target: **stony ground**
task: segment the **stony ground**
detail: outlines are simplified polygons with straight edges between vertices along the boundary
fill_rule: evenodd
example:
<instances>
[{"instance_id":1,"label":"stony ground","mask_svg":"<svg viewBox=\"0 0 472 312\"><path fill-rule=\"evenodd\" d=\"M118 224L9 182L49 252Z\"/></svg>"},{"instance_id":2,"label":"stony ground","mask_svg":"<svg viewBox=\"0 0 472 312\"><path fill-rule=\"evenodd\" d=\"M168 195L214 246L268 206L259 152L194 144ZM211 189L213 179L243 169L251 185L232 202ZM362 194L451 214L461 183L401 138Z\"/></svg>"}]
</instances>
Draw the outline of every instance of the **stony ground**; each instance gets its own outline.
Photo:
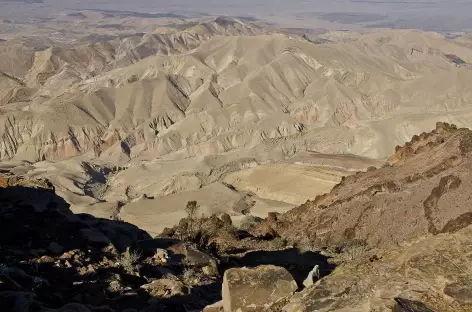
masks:
<instances>
[{"instance_id":1,"label":"stony ground","mask_svg":"<svg viewBox=\"0 0 472 312\"><path fill-rule=\"evenodd\" d=\"M97 219L88 215L75 215L69 211L65 202L50 189L45 181L29 181L6 177L1 180L8 187L0 189L0 226L2 230L0 256L0 305L8 311L33 311L55 309L62 311L85 311L103 307L99 311L121 311L127 308L144 309L153 307L160 311L184 311L201 308L212 301L212 293L217 300L219 295L218 278L217 259L192 246L176 240L154 240L145 232L132 225L122 222Z\"/></svg>"}]
</instances>

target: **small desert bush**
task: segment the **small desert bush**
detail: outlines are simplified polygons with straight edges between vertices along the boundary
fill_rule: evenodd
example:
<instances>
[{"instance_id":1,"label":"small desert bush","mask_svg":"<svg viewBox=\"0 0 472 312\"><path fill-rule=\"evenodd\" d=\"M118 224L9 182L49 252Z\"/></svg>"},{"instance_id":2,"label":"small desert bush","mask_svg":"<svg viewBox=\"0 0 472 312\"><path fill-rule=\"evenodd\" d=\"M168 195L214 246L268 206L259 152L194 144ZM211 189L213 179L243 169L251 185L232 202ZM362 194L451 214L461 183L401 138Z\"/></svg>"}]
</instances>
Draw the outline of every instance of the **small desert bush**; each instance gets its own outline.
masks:
<instances>
[{"instance_id":1,"label":"small desert bush","mask_svg":"<svg viewBox=\"0 0 472 312\"><path fill-rule=\"evenodd\" d=\"M192 267L188 267L184 269L182 277L183 281L188 284L192 285L199 284L202 280L204 277L203 273L198 268Z\"/></svg>"},{"instance_id":2,"label":"small desert bush","mask_svg":"<svg viewBox=\"0 0 472 312\"><path fill-rule=\"evenodd\" d=\"M346 255L349 261L350 260L354 260L359 258L363 256L367 253L368 249L368 247L367 242L366 242L362 240L355 240L350 243L351 244L344 246L343 251Z\"/></svg>"},{"instance_id":3,"label":"small desert bush","mask_svg":"<svg viewBox=\"0 0 472 312\"><path fill-rule=\"evenodd\" d=\"M185 207L185 211L187 215L187 219L186 220L187 222L186 231L184 231L182 239L187 240L192 240L196 235L199 229L199 224L201 223L198 217L198 213L200 207L196 201L189 201Z\"/></svg>"},{"instance_id":4,"label":"small desert bush","mask_svg":"<svg viewBox=\"0 0 472 312\"><path fill-rule=\"evenodd\" d=\"M142 255L141 253L136 250L132 251L128 249L118 257L118 262L120 265L126 272L131 273L135 272L137 268L137 263L141 257Z\"/></svg>"}]
</instances>

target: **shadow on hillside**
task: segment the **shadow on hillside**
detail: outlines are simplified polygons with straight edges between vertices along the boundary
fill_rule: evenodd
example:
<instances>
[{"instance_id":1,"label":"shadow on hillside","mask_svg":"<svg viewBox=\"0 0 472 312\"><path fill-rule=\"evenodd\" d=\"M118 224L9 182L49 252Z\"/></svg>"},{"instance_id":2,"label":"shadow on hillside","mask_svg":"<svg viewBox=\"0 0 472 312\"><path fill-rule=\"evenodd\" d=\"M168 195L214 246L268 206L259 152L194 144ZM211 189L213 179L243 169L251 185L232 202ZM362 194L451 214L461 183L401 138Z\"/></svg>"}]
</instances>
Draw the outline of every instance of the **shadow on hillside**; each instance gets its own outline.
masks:
<instances>
[{"instance_id":1,"label":"shadow on hillside","mask_svg":"<svg viewBox=\"0 0 472 312\"><path fill-rule=\"evenodd\" d=\"M291 248L289 249L274 251L252 251L247 253L242 257L230 257L227 262L225 270L231 267L255 267L261 265L272 265L284 267L290 272L300 287L301 287L304 280L315 265L319 265L320 277L323 277L329 274L335 269L335 265L328 262L329 258L318 253L310 251L303 252L296 248Z\"/></svg>"},{"instance_id":2,"label":"shadow on hillside","mask_svg":"<svg viewBox=\"0 0 472 312\"><path fill-rule=\"evenodd\" d=\"M6 188L0 188L0 305L4 311L23 311L24 306L39 311L42 307L56 309L72 303L101 307L99 311L120 311L130 308L149 311L185 311L202 309L205 305L220 300L221 282L217 280L204 286L196 286L182 295L164 299L152 296L140 287L145 284L149 284L151 280L165 277L161 267L143 264L140 276L129 274L116 264L119 256L116 250L123 251L141 241L159 244L169 244L173 242L152 239L146 232L133 225L123 222L96 218L85 214L74 214L68 209L69 205L51 190L18 186L13 186ZM168 265L167 270L176 274L183 272L183 264L178 264L178 269Z\"/></svg>"}]
</instances>

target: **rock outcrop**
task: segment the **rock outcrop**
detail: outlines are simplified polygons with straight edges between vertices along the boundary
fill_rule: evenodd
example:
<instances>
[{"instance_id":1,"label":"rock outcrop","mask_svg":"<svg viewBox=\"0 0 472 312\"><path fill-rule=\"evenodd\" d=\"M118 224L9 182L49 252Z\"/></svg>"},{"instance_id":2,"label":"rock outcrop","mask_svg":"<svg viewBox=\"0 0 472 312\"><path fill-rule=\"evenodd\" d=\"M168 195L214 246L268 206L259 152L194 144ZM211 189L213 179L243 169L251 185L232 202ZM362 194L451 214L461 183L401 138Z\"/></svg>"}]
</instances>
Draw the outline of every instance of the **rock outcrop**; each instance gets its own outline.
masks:
<instances>
[{"instance_id":1,"label":"rock outcrop","mask_svg":"<svg viewBox=\"0 0 472 312\"><path fill-rule=\"evenodd\" d=\"M292 295L298 289L297 284L290 273L286 269L279 267L266 265L253 268L239 268L227 270L224 275L222 292L223 302L223 311L227 312L242 311L240 312L259 311L263 311L279 301Z\"/></svg>"},{"instance_id":2,"label":"rock outcrop","mask_svg":"<svg viewBox=\"0 0 472 312\"><path fill-rule=\"evenodd\" d=\"M257 228L258 232L247 231L239 229L232 224L231 219L228 214L217 215L215 214L209 217L202 217L195 221L197 224L196 229L189 239L203 248L208 249L220 254L230 253L236 250L256 250L260 249L269 250L276 250L286 245L280 238L273 236L267 236L266 231L261 237L261 230ZM177 238L185 236L188 231L188 218L183 218L178 225L172 228L166 228L159 236L166 237Z\"/></svg>"},{"instance_id":3,"label":"rock outcrop","mask_svg":"<svg viewBox=\"0 0 472 312\"><path fill-rule=\"evenodd\" d=\"M430 237L413 242L402 248L395 248L391 250L376 250L372 253L362 256L335 269L333 273L318 282L314 285L293 296L290 301L284 308L283 312L336 311L344 312L353 311L368 311L461 312L472 311L472 273L469 268L472 263L472 229L470 226L451 234L444 234Z\"/></svg>"}]
</instances>

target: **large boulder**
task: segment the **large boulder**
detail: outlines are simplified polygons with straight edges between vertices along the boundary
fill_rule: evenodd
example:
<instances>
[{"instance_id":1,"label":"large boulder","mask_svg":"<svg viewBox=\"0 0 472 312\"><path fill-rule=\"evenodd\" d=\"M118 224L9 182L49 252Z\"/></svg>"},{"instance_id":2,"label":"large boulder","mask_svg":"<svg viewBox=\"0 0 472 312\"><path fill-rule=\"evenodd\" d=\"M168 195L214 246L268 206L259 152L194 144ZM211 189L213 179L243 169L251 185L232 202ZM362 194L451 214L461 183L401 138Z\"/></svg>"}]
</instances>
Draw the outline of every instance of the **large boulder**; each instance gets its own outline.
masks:
<instances>
[{"instance_id":1,"label":"large boulder","mask_svg":"<svg viewBox=\"0 0 472 312\"><path fill-rule=\"evenodd\" d=\"M297 290L297 284L290 273L284 268L271 265L265 265L254 268L235 268L227 270L224 274L222 292L224 312L229 312L262 311L267 307L276 302L289 296Z\"/></svg>"}]
</instances>

